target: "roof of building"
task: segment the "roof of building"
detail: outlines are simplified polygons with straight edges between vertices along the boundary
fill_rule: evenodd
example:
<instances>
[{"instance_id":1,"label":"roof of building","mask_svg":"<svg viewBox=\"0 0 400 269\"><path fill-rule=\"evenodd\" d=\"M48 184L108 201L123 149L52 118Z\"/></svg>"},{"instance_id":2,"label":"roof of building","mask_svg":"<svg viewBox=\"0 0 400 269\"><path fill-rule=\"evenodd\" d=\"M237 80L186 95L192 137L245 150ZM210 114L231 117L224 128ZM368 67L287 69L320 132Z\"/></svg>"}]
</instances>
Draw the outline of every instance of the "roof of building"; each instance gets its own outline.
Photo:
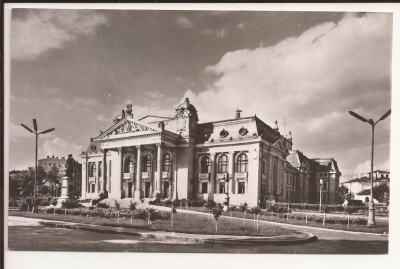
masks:
<instances>
[{"instance_id":1,"label":"roof of building","mask_svg":"<svg viewBox=\"0 0 400 269\"><path fill-rule=\"evenodd\" d=\"M357 195L370 195L370 189L365 189L357 193Z\"/></svg>"}]
</instances>

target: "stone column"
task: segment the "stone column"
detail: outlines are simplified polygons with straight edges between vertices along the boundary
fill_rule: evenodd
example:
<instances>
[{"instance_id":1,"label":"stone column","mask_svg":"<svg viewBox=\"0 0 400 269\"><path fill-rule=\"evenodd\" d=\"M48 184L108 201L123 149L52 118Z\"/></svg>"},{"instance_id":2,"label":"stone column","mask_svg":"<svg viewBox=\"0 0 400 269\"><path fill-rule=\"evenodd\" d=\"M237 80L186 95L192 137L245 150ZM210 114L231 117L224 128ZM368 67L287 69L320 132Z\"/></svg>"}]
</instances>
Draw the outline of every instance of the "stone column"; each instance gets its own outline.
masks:
<instances>
[{"instance_id":1,"label":"stone column","mask_svg":"<svg viewBox=\"0 0 400 269\"><path fill-rule=\"evenodd\" d=\"M108 197L107 186L107 159L106 157L107 151L105 148L103 151L103 158L102 162L103 170L102 168L103 185L102 189L105 196L106 197Z\"/></svg>"},{"instance_id":2,"label":"stone column","mask_svg":"<svg viewBox=\"0 0 400 269\"><path fill-rule=\"evenodd\" d=\"M158 145L157 143L157 168L155 180L155 194L161 194L162 192L162 179L163 161L162 163L163 155L163 146L160 142ZM172 187L173 186L170 186L170 190Z\"/></svg>"},{"instance_id":3,"label":"stone column","mask_svg":"<svg viewBox=\"0 0 400 269\"><path fill-rule=\"evenodd\" d=\"M118 164L119 170L116 171L116 179L119 180L119 193L120 197L122 197L123 185L123 148L121 147L118 152L119 156L118 157Z\"/></svg>"},{"instance_id":4,"label":"stone column","mask_svg":"<svg viewBox=\"0 0 400 269\"><path fill-rule=\"evenodd\" d=\"M210 156L210 180L209 195L210 193L212 197L211 197L213 200L213 195L215 192L215 173L216 169L215 157L215 153L211 153Z\"/></svg>"},{"instance_id":5,"label":"stone column","mask_svg":"<svg viewBox=\"0 0 400 269\"><path fill-rule=\"evenodd\" d=\"M227 190L229 194L233 194L233 189L236 184L234 184L235 182L234 173L235 175L234 169L235 165L234 152L232 151L233 152L229 152L228 159L229 157L229 162L228 171L229 175L228 175L231 179L228 185L229 189L230 190Z\"/></svg>"},{"instance_id":6,"label":"stone column","mask_svg":"<svg viewBox=\"0 0 400 269\"><path fill-rule=\"evenodd\" d=\"M98 186L99 184L98 167L98 161L95 161L94 163L95 169L94 173L95 181L95 193L98 194L99 192Z\"/></svg>"},{"instance_id":7,"label":"stone column","mask_svg":"<svg viewBox=\"0 0 400 269\"><path fill-rule=\"evenodd\" d=\"M136 200L140 200L138 199L142 198L142 173L142 166L141 149L141 145L137 145L139 146L136 146L137 150L137 164L135 189L134 197Z\"/></svg>"}]
</instances>

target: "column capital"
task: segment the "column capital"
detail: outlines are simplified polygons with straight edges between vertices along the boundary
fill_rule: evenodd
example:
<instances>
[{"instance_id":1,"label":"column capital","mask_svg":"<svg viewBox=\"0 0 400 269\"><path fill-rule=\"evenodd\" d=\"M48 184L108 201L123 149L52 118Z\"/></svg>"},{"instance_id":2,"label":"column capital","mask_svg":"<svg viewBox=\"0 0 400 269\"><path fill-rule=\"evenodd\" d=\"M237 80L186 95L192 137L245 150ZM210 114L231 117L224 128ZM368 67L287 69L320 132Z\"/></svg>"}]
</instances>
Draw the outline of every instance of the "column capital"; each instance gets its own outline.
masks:
<instances>
[{"instance_id":1,"label":"column capital","mask_svg":"<svg viewBox=\"0 0 400 269\"><path fill-rule=\"evenodd\" d=\"M141 149L141 145L136 145L136 147L135 145L136 149L140 151Z\"/></svg>"},{"instance_id":2,"label":"column capital","mask_svg":"<svg viewBox=\"0 0 400 269\"><path fill-rule=\"evenodd\" d=\"M160 142L161 143L156 143L156 145L158 149L163 148L164 148L164 143Z\"/></svg>"}]
</instances>

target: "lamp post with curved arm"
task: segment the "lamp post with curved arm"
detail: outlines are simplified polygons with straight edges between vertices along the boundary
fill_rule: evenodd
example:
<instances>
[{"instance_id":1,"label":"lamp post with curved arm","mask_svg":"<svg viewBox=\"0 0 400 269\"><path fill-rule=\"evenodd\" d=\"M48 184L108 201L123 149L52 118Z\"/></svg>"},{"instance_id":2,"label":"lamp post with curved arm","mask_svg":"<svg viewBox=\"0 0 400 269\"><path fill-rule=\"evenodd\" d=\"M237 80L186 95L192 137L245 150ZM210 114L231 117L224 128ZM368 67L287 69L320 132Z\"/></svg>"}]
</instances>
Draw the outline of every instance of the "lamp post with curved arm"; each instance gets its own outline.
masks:
<instances>
[{"instance_id":1,"label":"lamp post with curved arm","mask_svg":"<svg viewBox=\"0 0 400 269\"><path fill-rule=\"evenodd\" d=\"M35 198L37 194L37 164L38 144L38 136L41 134L43 134L51 132L55 130L55 128L48 129L44 131L39 132L36 119L33 119L33 130L26 126L27 125L21 124L22 128L23 127L28 131L34 134L36 139L35 140L35 171L34 190L33 194L34 198ZM34 201L34 204L32 208L32 212L36 212L37 210L35 203Z\"/></svg>"},{"instance_id":2,"label":"lamp post with curved arm","mask_svg":"<svg viewBox=\"0 0 400 269\"><path fill-rule=\"evenodd\" d=\"M349 114L361 121L365 122L370 124L372 128L372 140L371 161L371 171L370 176L371 186L370 195L369 208L369 212L367 226L371 226L369 227L375 226L375 210L373 198L373 172L374 152L374 133L375 127L377 123L387 118L391 113L391 109L389 109L378 121L374 122L373 118L368 120L363 117L352 111L349 111Z\"/></svg>"}]
</instances>

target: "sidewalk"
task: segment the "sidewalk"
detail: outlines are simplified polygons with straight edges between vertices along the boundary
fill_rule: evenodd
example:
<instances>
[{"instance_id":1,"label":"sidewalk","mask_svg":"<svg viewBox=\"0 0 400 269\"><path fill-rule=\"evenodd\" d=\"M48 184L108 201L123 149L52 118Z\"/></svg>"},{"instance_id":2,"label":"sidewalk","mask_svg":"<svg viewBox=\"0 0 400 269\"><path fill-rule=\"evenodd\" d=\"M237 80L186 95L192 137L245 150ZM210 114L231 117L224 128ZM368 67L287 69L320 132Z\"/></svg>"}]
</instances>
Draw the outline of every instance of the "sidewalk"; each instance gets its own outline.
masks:
<instances>
[{"instance_id":1,"label":"sidewalk","mask_svg":"<svg viewBox=\"0 0 400 269\"><path fill-rule=\"evenodd\" d=\"M241 244L298 244L305 243L317 240L317 237L309 233L303 233L294 235L290 235L270 237L246 236L223 235L201 234L190 234L159 231L151 231L118 227L103 226L97 225L76 223L57 221L29 218L10 216L8 218L10 226L16 225L35 226L41 225L53 227L72 229L82 230L103 233L111 233L128 235L133 236L138 236L146 238L169 239L178 239L184 241L188 241L202 243Z\"/></svg>"}]
</instances>

